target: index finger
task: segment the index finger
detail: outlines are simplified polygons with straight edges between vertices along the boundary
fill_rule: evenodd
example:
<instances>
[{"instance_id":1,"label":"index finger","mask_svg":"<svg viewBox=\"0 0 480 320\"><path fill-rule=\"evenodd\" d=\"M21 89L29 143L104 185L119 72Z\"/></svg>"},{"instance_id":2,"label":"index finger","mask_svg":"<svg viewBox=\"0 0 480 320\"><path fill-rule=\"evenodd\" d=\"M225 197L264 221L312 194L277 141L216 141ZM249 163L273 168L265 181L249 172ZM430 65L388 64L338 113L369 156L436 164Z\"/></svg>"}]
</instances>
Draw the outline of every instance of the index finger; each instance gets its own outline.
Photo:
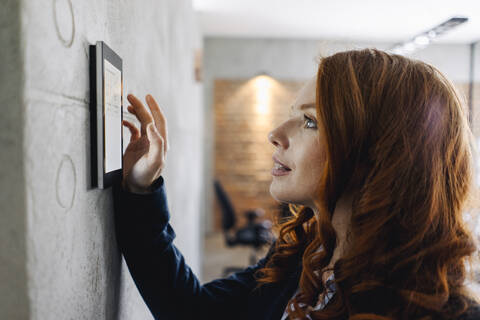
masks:
<instances>
[{"instance_id":1,"label":"index finger","mask_svg":"<svg viewBox=\"0 0 480 320\"><path fill-rule=\"evenodd\" d=\"M146 97L146 99L147 103L151 111L154 118L155 124L161 136L163 137L164 141L167 142L167 126L166 119L163 113L154 98L149 94ZM165 144L165 152L167 149L167 143L166 142Z\"/></svg>"},{"instance_id":2,"label":"index finger","mask_svg":"<svg viewBox=\"0 0 480 320\"><path fill-rule=\"evenodd\" d=\"M148 111L141 101L132 94L129 94L127 97L128 100L132 105L134 109L136 115L141 124L141 127L142 133L146 133L146 127L148 123L153 122L153 120L152 116Z\"/></svg>"}]
</instances>

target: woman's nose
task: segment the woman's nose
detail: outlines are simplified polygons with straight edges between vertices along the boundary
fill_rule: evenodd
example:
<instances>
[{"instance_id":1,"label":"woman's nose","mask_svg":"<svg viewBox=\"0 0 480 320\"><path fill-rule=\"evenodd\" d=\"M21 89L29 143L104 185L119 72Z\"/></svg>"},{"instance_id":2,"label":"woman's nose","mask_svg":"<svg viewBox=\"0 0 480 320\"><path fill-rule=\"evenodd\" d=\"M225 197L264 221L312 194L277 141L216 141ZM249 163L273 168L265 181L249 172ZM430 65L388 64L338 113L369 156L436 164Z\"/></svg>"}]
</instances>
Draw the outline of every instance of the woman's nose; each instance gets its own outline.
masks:
<instances>
[{"instance_id":1,"label":"woman's nose","mask_svg":"<svg viewBox=\"0 0 480 320\"><path fill-rule=\"evenodd\" d=\"M280 147L287 148L288 146L288 140L284 133L280 130L282 128L281 127L279 127L269 132L268 136L268 140L276 147L282 146Z\"/></svg>"}]
</instances>

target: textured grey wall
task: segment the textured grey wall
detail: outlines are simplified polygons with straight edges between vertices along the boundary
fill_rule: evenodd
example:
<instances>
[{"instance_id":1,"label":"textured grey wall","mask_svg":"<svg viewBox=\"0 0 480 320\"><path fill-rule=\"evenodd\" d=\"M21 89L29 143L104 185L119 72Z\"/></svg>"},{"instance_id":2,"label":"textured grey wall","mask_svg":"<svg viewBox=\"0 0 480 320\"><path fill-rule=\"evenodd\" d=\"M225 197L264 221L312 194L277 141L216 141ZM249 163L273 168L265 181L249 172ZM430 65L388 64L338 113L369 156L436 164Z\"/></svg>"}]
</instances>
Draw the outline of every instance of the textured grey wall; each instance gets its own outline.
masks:
<instances>
[{"instance_id":1,"label":"textured grey wall","mask_svg":"<svg viewBox=\"0 0 480 320\"><path fill-rule=\"evenodd\" d=\"M25 182L23 151L23 140L24 134L22 124L24 120L23 91L23 69L22 42L19 36L21 29L20 17L21 13L20 1L14 0L3 1L0 13L0 40L2 44L0 51L0 95L3 100L1 106L2 114L0 118L0 228L0 319L27 319L30 313L28 302L26 259L26 233L25 199L26 195L24 190Z\"/></svg>"},{"instance_id":2,"label":"textured grey wall","mask_svg":"<svg viewBox=\"0 0 480 320\"><path fill-rule=\"evenodd\" d=\"M146 1L120 0L44 0L7 1L0 15L2 48L0 93L6 98L0 123L1 141L1 165L0 266L0 319L151 319L117 251L114 234L111 189L104 190L90 189L90 145L88 63L88 46L102 39L123 58L124 74L124 96L131 92L142 98L150 92L163 107L169 124L170 149L164 174L172 217L171 222L177 234L176 244L182 251L193 270L200 275L201 240L200 219L204 205L202 198L203 164L203 131L202 87L194 81L194 51L202 45L190 0L152 0ZM128 143L129 135L126 129L124 137Z\"/></svg>"}]
</instances>

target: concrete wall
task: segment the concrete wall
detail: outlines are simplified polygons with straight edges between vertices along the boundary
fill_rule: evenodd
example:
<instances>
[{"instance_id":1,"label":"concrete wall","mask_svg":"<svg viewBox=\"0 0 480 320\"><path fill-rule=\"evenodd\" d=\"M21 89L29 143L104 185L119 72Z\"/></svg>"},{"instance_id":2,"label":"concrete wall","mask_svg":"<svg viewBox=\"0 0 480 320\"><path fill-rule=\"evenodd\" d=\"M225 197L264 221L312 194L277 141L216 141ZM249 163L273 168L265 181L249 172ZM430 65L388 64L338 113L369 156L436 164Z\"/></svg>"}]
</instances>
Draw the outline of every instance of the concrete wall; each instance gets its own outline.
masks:
<instances>
[{"instance_id":1,"label":"concrete wall","mask_svg":"<svg viewBox=\"0 0 480 320\"><path fill-rule=\"evenodd\" d=\"M90 151L88 46L102 39L123 58L124 94L133 93L142 98L150 92L162 105L168 119L170 148L164 173L172 217L171 222L177 234L176 244L182 251L193 270L200 275L201 240L200 218L204 204L202 199L203 161L203 131L202 87L194 79L194 51L202 45L190 0L160 1L107 0L93 1L53 0L49 1L13 0L5 3L0 14L0 38L2 42L0 73L1 80L0 91L4 100L1 120L0 185L1 208L0 223L0 319L151 319L118 252L113 227L112 190L90 189ZM129 134L125 129L124 139L128 142Z\"/></svg>"},{"instance_id":2,"label":"concrete wall","mask_svg":"<svg viewBox=\"0 0 480 320\"><path fill-rule=\"evenodd\" d=\"M315 75L319 58L339 51L369 47L374 47L384 50L391 48L392 43L363 43L317 40L269 39L253 39L213 37L205 39L204 48L204 64L205 68L204 95L207 128L206 139L207 157L205 163L206 181L213 179L213 152L214 148L213 115L213 92L215 79L249 79L263 72L276 79L285 80L306 80ZM445 45L435 44L414 53L411 57L425 61L434 65L447 75L451 80L464 85L469 81L469 45ZM211 216L214 198L213 189L210 185L205 185L206 195L206 214L204 223L206 232L212 232L213 220Z\"/></svg>"},{"instance_id":3,"label":"concrete wall","mask_svg":"<svg viewBox=\"0 0 480 320\"><path fill-rule=\"evenodd\" d=\"M20 1L15 0L3 1L0 13L0 38L2 45L0 52L0 94L2 98L0 122L0 251L0 319L27 319L30 313L28 299L26 260L26 212L25 176L22 141L24 136L23 128L24 116L23 89L24 83L22 47L22 42L19 36L21 29L20 17L21 9Z\"/></svg>"}]
</instances>

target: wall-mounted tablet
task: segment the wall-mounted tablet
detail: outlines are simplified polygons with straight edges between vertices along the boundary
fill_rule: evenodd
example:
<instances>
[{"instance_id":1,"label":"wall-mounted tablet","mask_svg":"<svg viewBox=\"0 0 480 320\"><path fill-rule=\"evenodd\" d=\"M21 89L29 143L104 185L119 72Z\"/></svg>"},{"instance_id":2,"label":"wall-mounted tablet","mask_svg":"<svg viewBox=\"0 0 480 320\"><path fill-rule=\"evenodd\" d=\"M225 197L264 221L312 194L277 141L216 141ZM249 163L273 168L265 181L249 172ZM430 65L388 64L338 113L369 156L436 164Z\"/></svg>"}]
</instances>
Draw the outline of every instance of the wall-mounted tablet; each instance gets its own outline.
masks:
<instances>
[{"instance_id":1,"label":"wall-mounted tablet","mask_svg":"<svg viewBox=\"0 0 480 320\"><path fill-rule=\"evenodd\" d=\"M91 131L91 146L92 187L96 187L104 189L112 185L115 179L121 178L123 163L123 129L122 125L123 115L123 83L122 60L115 52L102 41L97 41L96 45L90 45L90 97Z\"/></svg>"}]
</instances>

